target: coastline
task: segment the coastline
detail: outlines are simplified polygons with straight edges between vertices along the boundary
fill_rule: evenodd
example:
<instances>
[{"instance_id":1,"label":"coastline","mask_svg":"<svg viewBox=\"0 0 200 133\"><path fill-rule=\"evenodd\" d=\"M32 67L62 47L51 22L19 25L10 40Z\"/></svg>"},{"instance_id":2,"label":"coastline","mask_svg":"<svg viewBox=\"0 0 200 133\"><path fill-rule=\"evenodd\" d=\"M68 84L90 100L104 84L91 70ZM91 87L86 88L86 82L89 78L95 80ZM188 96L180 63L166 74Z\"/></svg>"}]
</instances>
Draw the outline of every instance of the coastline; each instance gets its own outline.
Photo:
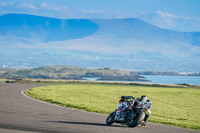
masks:
<instances>
[{"instance_id":1,"label":"coastline","mask_svg":"<svg viewBox=\"0 0 200 133\"><path fill-rule=\"evenodd\" d=\"M96 81L80 80L69 80L53 79L35 79L29 78L26 78L22 79L2 79L5 80L5 83L28 83L26 84L41 83L49 84L54 83L52 84L56 83L67 84L67 83L74 84L103 84L120 85L128 85L143 86L160 87L170 87L175 88L173 87L178 88L195 88L200 89L200 85L196 85L182 84L166 84L150 83L136 83L132 82L118 81Z\"/></svg>"}]
</instances>

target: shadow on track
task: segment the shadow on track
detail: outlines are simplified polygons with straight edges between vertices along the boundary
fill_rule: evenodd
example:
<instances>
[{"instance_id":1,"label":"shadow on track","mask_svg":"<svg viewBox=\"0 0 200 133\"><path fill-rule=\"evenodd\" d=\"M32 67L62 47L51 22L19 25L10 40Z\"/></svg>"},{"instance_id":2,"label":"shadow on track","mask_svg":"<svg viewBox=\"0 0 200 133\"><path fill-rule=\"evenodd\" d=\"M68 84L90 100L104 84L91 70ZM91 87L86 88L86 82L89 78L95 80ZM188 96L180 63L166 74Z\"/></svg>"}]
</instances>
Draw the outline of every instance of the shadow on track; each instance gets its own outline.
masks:
<instances>
[{"instance_id":1,"label":"shadow on track","mask_svg":"<svg viewBox=\"0 0 200 133\"><path fill-rule=\"evenodd\" d=\"M71 124L84 125L88 125L99 126L112 127L123 127L123 125L110 125L98 123L94 123L84 122L75 122L61 121L46 121L44 122L49 122L62 123Z\"/></svg>"},{"instance_id":2,"label":"shadow on track","mask_svg":"<svg viewBox=\"0 0 200 133\"><path fill-rule=\"evenodd\" d=\"M12 131L9 132L15 132L13 131L15 130L23 132L31 132L46 133L64 133L66 132L58 131L57 131L53 129L46 129L46 127L31 126L31 127L27 125L9 124L11 123L0 123L0 129L7 129L14 130Z\"/></svg>"}]
</instances>

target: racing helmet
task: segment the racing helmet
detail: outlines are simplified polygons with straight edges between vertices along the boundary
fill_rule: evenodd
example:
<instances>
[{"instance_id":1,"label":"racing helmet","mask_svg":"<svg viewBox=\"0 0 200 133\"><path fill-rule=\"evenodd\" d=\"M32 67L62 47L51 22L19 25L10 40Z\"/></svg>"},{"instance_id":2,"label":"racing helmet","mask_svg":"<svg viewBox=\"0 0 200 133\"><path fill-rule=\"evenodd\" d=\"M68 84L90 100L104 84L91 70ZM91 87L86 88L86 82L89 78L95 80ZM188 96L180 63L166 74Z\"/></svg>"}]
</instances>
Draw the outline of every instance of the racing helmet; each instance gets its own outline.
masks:
<instances>
[{"instance_id":1,"label":"racing helmet","mask_svg":"<svg viewBox=\"0 0 200 133\"><path fill-rule=\"evenodd\" d=\"M143 99L141 100L144 101L148 100L147 96L144 95L139 98Z\"/></svg>"},{"instance_id":2,"label":"racing helmet","mask_svg":"<svg viewBox=\"0 0 200 133\"><path fill-rule=\"evenodd\" d=\"M127 101L132 102L133 100L132 96L131 98L130 96L127 100Z\"/></svg>"}]
</instances>

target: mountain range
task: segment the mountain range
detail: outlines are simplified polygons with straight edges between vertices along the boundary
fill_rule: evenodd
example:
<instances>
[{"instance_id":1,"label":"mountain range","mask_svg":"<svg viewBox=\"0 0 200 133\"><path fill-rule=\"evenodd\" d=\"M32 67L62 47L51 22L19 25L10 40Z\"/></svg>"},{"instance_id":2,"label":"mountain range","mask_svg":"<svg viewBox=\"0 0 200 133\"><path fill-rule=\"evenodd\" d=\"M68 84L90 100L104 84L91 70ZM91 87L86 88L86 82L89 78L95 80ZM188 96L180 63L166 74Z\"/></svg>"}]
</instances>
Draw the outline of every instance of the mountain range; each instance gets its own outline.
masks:
<instances>
[{"instance_id":1,"label":"mountain range","mask_svg":"<svg viewBox=\"0 0 200 133\"><path fill-rule=\"evenodd\" d=\"M181 32L160 28L135 18L119 19L59 19L23 14L5 14L0 17L0 67L24 67L29 68L52 65L69 65L94 68L99 68L106 67L149 71L147 70L190 72L195 72L200 71L200 32Z\"/></svg>"}]
</instances>

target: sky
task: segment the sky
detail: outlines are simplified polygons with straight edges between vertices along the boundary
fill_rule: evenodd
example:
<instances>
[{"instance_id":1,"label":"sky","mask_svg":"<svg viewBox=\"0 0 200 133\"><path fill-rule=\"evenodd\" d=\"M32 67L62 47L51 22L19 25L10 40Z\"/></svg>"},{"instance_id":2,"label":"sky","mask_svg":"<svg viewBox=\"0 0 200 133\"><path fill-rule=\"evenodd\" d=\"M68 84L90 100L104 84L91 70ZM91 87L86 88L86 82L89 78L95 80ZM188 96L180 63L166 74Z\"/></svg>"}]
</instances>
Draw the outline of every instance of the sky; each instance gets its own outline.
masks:
<instances>
[{"instance_id":1,"label":"sky","mask_svg":"<svg viewBox=\"0 0 200 133\"><path fill-rule=\"evenodd\" d=\"M67 19L114 19L133 18L137 18L162 28L169 29L177 31L186 32L200 32L200 0L0 0L0 15L11 13L29 14L49 17Z\"/></svg>"}]
</instances>

